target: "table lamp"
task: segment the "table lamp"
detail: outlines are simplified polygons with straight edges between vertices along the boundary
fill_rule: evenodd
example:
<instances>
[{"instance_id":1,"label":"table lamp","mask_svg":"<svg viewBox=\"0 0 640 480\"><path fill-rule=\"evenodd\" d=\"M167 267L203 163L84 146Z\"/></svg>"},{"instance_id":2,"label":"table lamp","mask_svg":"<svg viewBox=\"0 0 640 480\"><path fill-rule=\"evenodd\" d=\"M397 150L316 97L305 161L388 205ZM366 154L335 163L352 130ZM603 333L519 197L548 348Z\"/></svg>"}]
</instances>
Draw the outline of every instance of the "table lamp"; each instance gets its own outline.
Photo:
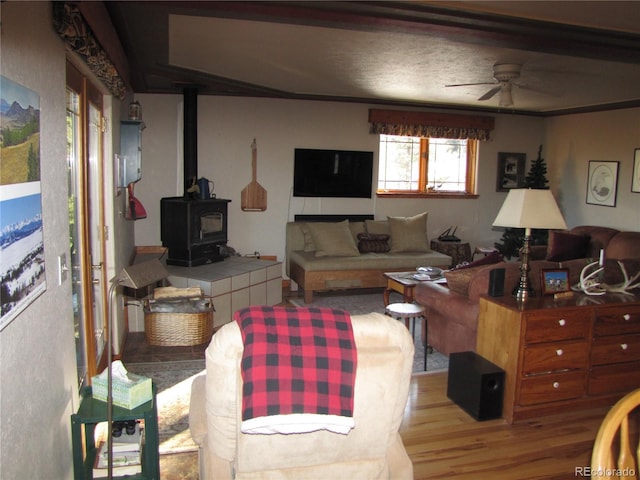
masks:
<instances>
[{"instance_id":1,"label":"table lamp","mask_svg":"<svg viewBox=\"0 0 640 480\"><path fill-rule=\"evenodd\" d=\"M108 439L107 448L108 455L107 466L107 478L110 480L113 478L113 465L112 458L113 438L112 434L113 420L112 368L113 324L113 317L112 308L114 295L118 286L128 287L136 289L146 287L167 277L169 274L163 264L157 259L154 259L124 267L111 281L111 285L109 291L109 303L107 339L107 367L108 371L107 378L107 435Z\"/></svg>"},{"instance_id":2,"label":"table lamp","mask_svg":"<svg viewBox=\"0 0 640 480\"><path fill-rule=\"evenodd\" d=\"M523 246L521 250L521 257L520 280L513 294L521 302L534 295L528 279L531 229L567 229L566 223L550 190L534 189L511 189L508 194L497 216L493 222L493 226L516 228L524 228L525 232Z\"/></svg>"}]
</instances>

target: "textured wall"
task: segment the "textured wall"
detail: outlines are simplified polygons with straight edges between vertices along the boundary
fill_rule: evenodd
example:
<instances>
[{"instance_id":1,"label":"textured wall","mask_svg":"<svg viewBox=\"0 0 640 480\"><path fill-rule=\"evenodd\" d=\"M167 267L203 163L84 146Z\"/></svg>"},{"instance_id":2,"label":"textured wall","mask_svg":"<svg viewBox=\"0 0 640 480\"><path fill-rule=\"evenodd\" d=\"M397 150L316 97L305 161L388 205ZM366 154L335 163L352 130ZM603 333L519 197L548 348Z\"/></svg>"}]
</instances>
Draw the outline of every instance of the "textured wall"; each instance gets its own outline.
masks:
<instances>
[{"instance_id":1,"label":"textured wall","mask_svg":"<svg viewBox=\"0 0 640 480\"><path fill-rule=\"evenodd\" d=\"M76 368L70 281L57 285L57 256L69 250L68 232L65 109L65 51L51 25L51 5L47 2L2 2L2 46L1 67L2 75L39 93L41 114L41 184L47 290L0 332L0 368L1 390L0 415L0 478L14 479L72 478L69 417L77 405Z\"/></svg>"}]
</instances>

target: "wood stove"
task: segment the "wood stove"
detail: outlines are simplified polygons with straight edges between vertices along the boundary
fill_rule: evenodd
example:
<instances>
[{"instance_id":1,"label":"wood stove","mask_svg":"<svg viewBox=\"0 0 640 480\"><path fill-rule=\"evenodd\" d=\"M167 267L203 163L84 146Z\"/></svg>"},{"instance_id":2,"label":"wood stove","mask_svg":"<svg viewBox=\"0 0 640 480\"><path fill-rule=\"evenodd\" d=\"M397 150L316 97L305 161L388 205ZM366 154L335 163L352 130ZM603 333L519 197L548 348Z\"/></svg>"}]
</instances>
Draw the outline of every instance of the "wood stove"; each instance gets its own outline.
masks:
<instances>
[{"instance_id":1,"label":"wood stove","mask_svg":"<svg viewBox=\"0 0 640 480\"><path fill-rule=\"evenodd\" d=\"M167 197L161 199L161 238L163 246L168 248L167 264L190 267L224 260L221 250L227 243L227 213L229 200L210 198L200 198L200 194L188 191L197 178L197 92L195 88L184 88L184 195L180 197Z\"/></svg>"},{"instance_id":2,"label":"wood stove","mask_svg":"<svg viewBox=\"0 0 640 480\"><path fill-rule=\"evenodd\" d=\"M186 199L182 197L161 198L161 237L163 246L168 248L167 264L190 267L220 261L224 259L220 249L227 244L227 207L230 200L216 199Z\"/></svg>"}]
</instances>

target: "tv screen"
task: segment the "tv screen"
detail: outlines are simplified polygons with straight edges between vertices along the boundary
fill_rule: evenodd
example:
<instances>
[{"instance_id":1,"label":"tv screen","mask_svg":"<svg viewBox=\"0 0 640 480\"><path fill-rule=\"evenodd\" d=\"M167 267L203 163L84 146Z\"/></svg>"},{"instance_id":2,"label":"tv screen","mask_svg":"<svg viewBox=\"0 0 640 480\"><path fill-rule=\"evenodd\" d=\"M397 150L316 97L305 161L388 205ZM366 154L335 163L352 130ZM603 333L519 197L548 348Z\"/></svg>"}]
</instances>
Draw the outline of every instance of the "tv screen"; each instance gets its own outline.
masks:
<instances>
[{"instance_id":1,"label":"tv screen","mask_svg":"<svg viewBox=\"0 0 640 480\"><path fill-rule=\"evenodd\" d=\"M296 148L294 155L294 184L293 195L297 197L336 197L359 198L371 198L372 190L373 152L359 151L305 149Z\"/></svg>"}]
</instances>

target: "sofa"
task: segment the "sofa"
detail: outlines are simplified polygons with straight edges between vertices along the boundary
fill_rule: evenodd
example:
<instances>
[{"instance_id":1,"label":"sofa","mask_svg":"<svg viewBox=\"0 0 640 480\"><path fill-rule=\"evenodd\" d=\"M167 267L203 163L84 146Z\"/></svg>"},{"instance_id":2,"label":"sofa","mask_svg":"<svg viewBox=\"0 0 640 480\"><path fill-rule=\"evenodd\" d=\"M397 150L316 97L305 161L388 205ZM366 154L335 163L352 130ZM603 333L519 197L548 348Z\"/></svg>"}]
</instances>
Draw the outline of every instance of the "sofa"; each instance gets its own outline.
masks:
<instances>
[{"instance_id":1,"label":"sofa","mask_svg":"<svg viewBox=\"0 0 640 480\"><path fill-rule=\"evenodd\" d=\"M243 379L241 373L241 361L244 348L240 329L236 321L224 325L213 337L206 351L206 372L193 380L189 416L190 432L199 449L200 479L350 479L413 479L413 468L399 433L399 429L407 401L414 354L413 339L403 324L379 313L351 316L354 342L357 348L353 414L355 425L347 435L323 430L306 433L285 434L281 433L267 434L243 433L241 429Z\"/></svg>"},{"instance_id":2,"label":"sofa","mask_svg":"<svg viewBox=\"0 0 640 480\"><path fill-rule=\"evenodd\" d=\"M504 295L510 295L520 279L520 261L504 262L496 253L488 258L481 258L474 264L445 272L447 284L435 284L431 282L421 282L414 290L415 300L425 307L428 320L428 337L430 345L445 355L461 351L475 351L479 310L479 296L488 294L490 271L501 268L505 268ZM604 282L612 285L623 281L623 275L617 261L621 260L629 276L640 271L640 232L625 232L606 227L590 226L578 226L568 231L550 231L548 245L531 247L529 280L536 296L540 294L541 269L568 268L570 285L578 284L582 269L590 262L599 260L600 251L604 250L605 261Z\"/></svg>"},{"instance_id":3,"label":"sofa","mask_svg":"<svg viewBox=\"0 0 640 480\"><path fill-rule=\"evenodd\" d=\"M382 287L386 286L385 272L411 271L428 266L446 269L451 265L451 257L431 250L428 239L427 226L427 212L411 217L389 217L385 220L372 220L327 222L303 221L288 222L286 228L286 273L304 292L304 303L312 303L314 292L331 290Z\"/></svg>"}]
</instances>

